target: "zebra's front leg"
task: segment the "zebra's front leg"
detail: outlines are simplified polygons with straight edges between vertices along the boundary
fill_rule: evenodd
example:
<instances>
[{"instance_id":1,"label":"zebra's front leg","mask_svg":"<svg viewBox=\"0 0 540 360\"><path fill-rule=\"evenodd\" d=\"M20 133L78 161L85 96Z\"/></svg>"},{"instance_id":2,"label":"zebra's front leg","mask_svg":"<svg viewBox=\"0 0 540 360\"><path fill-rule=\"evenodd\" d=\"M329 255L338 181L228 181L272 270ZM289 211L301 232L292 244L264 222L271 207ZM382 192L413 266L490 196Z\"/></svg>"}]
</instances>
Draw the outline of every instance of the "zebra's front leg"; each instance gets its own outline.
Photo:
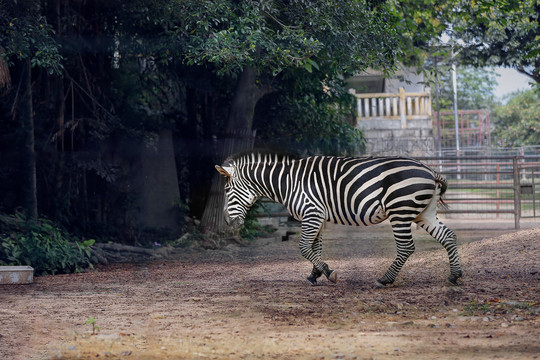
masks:
<instances>
[{"instance_id":1,"label":"zebra's front leg","mask_svg":"<svg viewBox=\"0 0 540 360\"><path fill-rule=\"evenodd\" d=\"M395 280L402 267L411 254L413 253L415 249L414 244L412 239L411 222L396 222L392 222L392 227L397 248L397 255L394 261L383 277L377 280L375 284L376 287L383 287L388 284L392 284Z\"/></svg>"},{"instance_id":2,"label":"zebra's front leg","mask_svg":"<svg viewBox=\"0 0 540 360\"><path fill-rule=\"evenodd\" d=\"M314 241L311 247L316 257L322 258L322 235L320 230ZM316 285L317 284L317 280L322 274L322 272L318 270L314 265L311 273L307 278L307 279L312 285Z\"/></svg>"},{"instance_id":3,"label":"zebra's front leg","mask_svg":"<svg viewBox=\"0 0 540 360\"><path fill-rule=\"evenodd\" d=\"M315 243L321 230L322 225L324 221L324 218L320 216L304 216L302 223L302 231L300 243L299 245L302 256L308 260L313 264L314 268L308 279L312 284L316 283L316 279L322 274L324 274L330 282L337 283L337 272L330 269L326 263L322 261L321 257L322 243L322 238L320 239L321 243L319 247ZM314 279L315 281L310 280L310 278Z\"/></svg>"}]
</instances>

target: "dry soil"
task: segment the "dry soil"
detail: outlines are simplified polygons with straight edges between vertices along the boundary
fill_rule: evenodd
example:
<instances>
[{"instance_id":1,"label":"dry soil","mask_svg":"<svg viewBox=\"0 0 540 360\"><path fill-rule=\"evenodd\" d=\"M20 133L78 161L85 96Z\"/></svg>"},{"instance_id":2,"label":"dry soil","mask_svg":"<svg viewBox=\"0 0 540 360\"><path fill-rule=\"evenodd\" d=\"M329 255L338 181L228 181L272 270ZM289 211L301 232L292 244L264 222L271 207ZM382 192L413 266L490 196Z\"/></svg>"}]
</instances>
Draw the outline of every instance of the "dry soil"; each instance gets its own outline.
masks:
<instances>
[{"instance_id":1,"label":"dry soil","mask_svg":"<svg viewBox=\"0 0 540 360\"><path fill-rule=\"evenodd\" d=\"M460 286L448 286L445 281L449 273L448 258L441 246L420 230L415 230L416 252L405 265L395 284L384 289L375 289L371 286L392 262L395 250L389 227L385 225L367 228L328 226L324 234L324 257L340 276L337 285L321 280L319 286L310 286L305 279L312 266L300 257L295 235L285 243L278 237L258 240L247 246L231 245L221 250L179 249L171 259L137 264L119 264L103 267L81 274L37 277L33 284L24 286L0 286L0 359L374 359L540 359L540 227L518 231L498 229L498 223L484 223L480 226L472 225L456 231L462 241L459 248L465 275ZM86 324L92 317L96 324Z\"/></svg>"}]
</instances>

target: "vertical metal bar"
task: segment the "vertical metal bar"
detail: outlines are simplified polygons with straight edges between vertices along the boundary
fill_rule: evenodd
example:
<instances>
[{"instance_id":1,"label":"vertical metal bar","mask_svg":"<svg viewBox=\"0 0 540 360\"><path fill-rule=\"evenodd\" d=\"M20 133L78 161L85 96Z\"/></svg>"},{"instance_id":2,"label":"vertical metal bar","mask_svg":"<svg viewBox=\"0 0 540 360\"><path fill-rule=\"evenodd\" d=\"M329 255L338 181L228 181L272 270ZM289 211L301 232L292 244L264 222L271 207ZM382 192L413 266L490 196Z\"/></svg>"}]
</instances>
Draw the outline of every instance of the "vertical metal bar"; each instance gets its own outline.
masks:
<instances>
[{"instance_id":1,"label":"vertical metal bar","mask_svg":"<svg viewBox=\"0 0 540 360\"><path fill-rule=\"evenodd\" d=\"M499 190L500 182L500 164L501 163L497 162L496 169L497 174L496 175L496 183L497 187L496 194L497 201L496 206L496 210L499 211L500 209L500 188ZM498 211L496 217L499 218L499 213Z\"/></svg>"},{"instance_id":2,"label":"vertical metal bar","mask_svg":"<svg viewBox=\"0 0 540 360\"><path fill-rule=\"evenodd\" d=\"M437 145L438 155L440 158L441 154L441 131L440 114L439 93L439 86L438 65L438 58L439 57L435 56L435 72L436 78L435 83L436 87L435 91L436 95L436 109L437 113L436 117L437 121Z\"/></svg>"},{"instance_id":3,"label":"vertical metal bar","mask_svg":"<svg viewBox=\"0 0 540 360\"><path fill-rule=\"evenodd\" d=\"M513 174L514 196L514 212L515 228L516 230L520 229L520 206L521 208L520 201L520 184L518 164L518 157L514 155L513 160Z\"/></svg>"},{"instance_id":4,"label":"vertical metal bar","mask_svg":"<svg viewBox=\"0 0 540 360\"><path fill-rule=\"evenodd\" d=\"M531 170L532 176L532 193L533 211L533 217L536 217L536 205L535 196L536 198L535 189L535 170L534 166Z\"/></svg>"},{"instance_id":5,"label":"vertical metal bar","mask_svg":"<svg viewBox=\"0 0 540 360\"><path fill-rule=\"evenodd\" d=\"M459 153L460 148L459 133L458 112L457 95L457 82L456 69L456 65L454 62L452 65L452 75L453 89L454 115L455 129L456 151ZM454 56L454 54L451 55Z\"/></svg>"}]
</instances>

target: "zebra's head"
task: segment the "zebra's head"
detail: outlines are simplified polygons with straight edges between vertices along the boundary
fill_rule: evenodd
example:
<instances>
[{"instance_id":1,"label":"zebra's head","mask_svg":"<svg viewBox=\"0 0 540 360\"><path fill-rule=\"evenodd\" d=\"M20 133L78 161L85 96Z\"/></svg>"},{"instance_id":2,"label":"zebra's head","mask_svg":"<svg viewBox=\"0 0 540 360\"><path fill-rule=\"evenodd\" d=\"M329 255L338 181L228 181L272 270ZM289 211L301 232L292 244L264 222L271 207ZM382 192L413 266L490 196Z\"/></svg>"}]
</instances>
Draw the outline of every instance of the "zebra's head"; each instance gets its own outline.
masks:
<instances>
[{"instance_id":1,"label":"zebra's head","mask_svg":"<svg viewBox=\"0 0 540 360\"><path fill-rule=\"evenodd\" d=\"M244 223L245 218L248 211L258 198L257 194L249 181L241 176L234 164L227 162L222 166L216 165L215 167L220 174L226 176L227 180L225 187L226 202L224 209L224 214L227 224L235 228L241 227Z\"/></svg>"}]
</instances>

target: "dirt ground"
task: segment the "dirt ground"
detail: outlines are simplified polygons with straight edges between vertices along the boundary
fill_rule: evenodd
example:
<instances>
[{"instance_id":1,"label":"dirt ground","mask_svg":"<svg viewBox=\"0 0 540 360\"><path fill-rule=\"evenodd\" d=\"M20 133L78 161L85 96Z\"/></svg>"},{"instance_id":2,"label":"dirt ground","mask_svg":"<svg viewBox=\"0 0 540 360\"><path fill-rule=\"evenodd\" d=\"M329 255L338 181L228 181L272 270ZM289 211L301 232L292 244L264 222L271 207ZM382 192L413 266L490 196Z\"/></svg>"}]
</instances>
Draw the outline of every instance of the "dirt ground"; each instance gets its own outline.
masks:
<instances>
[{"instance_id":1,"label":"dirt ground","mask_svg":"<svg viewBox=\"0 0 540 360\"><path fill-rule=\"evenodd\" d=\"M305 279L312 266L300 257L296 236L283 243L280 237L257 240L248 246L231 245L221 250L181 249L170 259L139 264L119 264L98 268L88 273L35 278L34 284L22 286L0 286L0 359L356 359L540 359L540 227L534 223L531 228L515 232L511 223L498 222L466 223L453 220L446 223L455 230L460 240L459 250L465 275L459 287L448 286L445 281L449 273L448 259L443 248L421 230L415 230L416 252L405 265L395 284L384 289L372 289L373 282L385 272L393 259L395 248L388 225L365 228L329 226L325 229L323 254L330 266L338 271L340 281L335 285L321 279L319 286L310 286ZM95 324L86 324L93 317Z\"/></svg>"}]
</instances>

